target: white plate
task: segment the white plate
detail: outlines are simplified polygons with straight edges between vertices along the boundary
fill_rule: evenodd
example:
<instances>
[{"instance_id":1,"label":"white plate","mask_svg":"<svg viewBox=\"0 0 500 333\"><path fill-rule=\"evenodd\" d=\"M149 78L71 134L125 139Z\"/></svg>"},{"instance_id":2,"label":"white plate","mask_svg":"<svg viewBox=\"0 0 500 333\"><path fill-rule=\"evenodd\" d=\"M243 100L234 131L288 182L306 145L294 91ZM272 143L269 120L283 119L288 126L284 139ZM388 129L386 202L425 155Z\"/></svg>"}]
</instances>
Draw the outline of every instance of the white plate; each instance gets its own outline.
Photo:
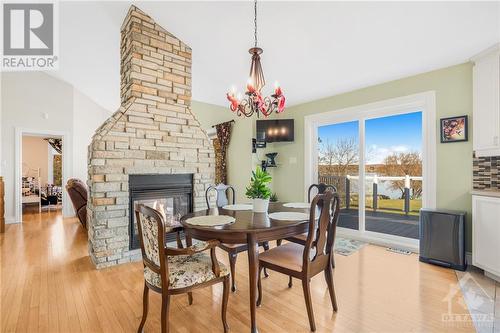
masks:
<instances>
[{"instance_id":1,"label":"white plate","mask_svg":"<svg viewBox=\"0 0 500 333\"><path fill-rule=\"evenodd\" d=\"M269 214L269 218L277 220L300 221L309 220L309 214L298 212L275 212Z\"/></svg>"},{"instance_id":2,"label":"white plate","mask_svg":"<svg viewBox=\"0 0 500 333\"><path fill-rule=\"evenodd\" d=\"M193 225L204 226L218 226L233 223L235 220L235 218L231 216L223 215L209 215L205 216L199 216L187 219L186 223Z\"/></svg>"},{"instance_id":3,"label":"white plate","mask_svg":"<svg viewBox=\"0 0 500 333\"><path fill-rule=\"evenodd\" d=\"M230 210L236 210L234 211L243 210L252 210L253 208L254 207L250 204L234 204L230 205L227 205L222 207L223 209Z\"/></svg>"},{"instance_id":4,"label":"white plate","mask_svg":"<svg viewBox=\"0 0 500 333\"><path fill-rule=\"evenodd\" d=\"M300 202L290 202L292 203L287 203L283 204L284 207L293 208L305 209L310 208L311 204L310 203Z\"/></svg>"}]
</instances>

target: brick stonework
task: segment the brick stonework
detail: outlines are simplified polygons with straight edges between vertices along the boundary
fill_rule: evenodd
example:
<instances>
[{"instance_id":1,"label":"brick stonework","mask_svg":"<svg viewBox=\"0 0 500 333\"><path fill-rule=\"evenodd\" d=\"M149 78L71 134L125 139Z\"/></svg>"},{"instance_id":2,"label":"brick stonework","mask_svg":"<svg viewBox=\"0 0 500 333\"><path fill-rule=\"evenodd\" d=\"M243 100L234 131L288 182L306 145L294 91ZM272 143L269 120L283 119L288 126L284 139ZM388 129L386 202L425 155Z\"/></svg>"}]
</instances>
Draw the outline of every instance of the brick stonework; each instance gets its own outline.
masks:
<instances>
[{"instance_id":1,"label":"brick stonework","mask_svg":"<svg viewBox=\"0 0 500 333\"><path fill-rule=\"evenodd\" d=\"M88 235L90 257L98 268L105 267L140 259L140 250L129 250L129 187L128 180L130 174L161 174L194 173L194 210L205 209L204 191L214 179L214 150L205 132L201 129L190 108L191 94L191 48L165 30L135 6L131 6L122 26L121 35L121 107L96 132L89 147L88 164L89 177L87 182L90 190L88 204Z\"/></svg>"}]
</instances>

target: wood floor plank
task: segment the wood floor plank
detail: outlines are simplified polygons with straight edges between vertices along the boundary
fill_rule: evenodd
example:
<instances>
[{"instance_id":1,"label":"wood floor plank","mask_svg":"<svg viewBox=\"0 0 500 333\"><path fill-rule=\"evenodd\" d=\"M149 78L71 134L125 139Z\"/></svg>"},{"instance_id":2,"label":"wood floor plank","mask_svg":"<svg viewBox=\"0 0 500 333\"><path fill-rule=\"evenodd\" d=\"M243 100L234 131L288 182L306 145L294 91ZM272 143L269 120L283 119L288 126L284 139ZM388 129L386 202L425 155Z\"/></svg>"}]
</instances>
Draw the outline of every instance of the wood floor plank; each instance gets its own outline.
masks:
<instances>
[{"instance_id":1,"label":"wood floor plank","mask_svg":"<svg viewBox=\"0 0 500 333\"><path fill-rule=\"evenodd\" d=\"M142 316L142 295L143 283L142 263L136 262L96 271L88 256L87 234L76 219L63 219L58 211L39 214L25 214L23 225L8 225L5 234L0 234L1 266L1 285L0 330L6 332L135 332ZM405 256L389 252L382 248L370 245L347 257L337 255L334 279L339 307L339 313L333 313L325 279L321 274L312 279L312 300L318 332L474 332L473 326L446 326L441 316L448 311L448 304L444 301L450 286L458 281L453 271L419 262L417 255ZM263 304L256 310L259 332L309 332L309 325L300 281L295 280L292 288L287 287L289 277L270 271L271 277L263 279ZM194 294L194 304L189 307L186 295L173 296L171 304L170 327L172 333L211 332L223 332L220 318L222 285L196 290ZM243 253L238 256L236 280L238 291L230 294L227 318L232 332L249 332L247 255ZM159 332L161 299L158 294L150 291L150 309L144 332ZM462 306L463 298L459 292L450 305L454 313L468 313ZM227 265L227 254L218 250L218 258Z\"/></svg>"}]
</instances>

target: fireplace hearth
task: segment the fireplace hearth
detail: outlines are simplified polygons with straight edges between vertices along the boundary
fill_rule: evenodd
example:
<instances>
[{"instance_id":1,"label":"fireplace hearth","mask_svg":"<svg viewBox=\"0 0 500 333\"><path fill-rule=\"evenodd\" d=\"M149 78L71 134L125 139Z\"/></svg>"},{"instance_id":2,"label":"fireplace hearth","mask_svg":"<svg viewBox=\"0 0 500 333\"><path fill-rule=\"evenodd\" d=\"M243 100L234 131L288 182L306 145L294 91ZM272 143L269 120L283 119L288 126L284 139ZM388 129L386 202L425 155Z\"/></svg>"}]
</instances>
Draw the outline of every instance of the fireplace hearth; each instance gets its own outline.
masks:
<instances>
[{"instance_id":1,"label":"fireplace hearth","mask_svg":"<svg viewBox=\"0 0 500 333\"><path fill-rule=\"evenodd\" d=\"M130 218L129 225L130 244L129 245L130 250L137 249L140 247L135 210L139 204L144 204L158 210L163 216L167 224L180 219L180 217L193 211L193 174L148 174L142 175L129 175ZM175 234L168 234L166 238L167 242L175 241Z\"/></svg>"}]
</instances>

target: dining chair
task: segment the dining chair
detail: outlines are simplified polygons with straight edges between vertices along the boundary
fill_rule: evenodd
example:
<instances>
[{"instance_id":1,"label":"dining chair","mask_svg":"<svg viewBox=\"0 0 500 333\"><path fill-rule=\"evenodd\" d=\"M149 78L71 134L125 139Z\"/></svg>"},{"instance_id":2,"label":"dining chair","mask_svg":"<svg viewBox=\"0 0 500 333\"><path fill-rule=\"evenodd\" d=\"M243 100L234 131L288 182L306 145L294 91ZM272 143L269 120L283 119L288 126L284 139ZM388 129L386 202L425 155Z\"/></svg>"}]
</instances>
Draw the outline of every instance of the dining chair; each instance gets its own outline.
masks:
<instances>
[{"instance_id":1,"label":"dining chair","mask_svg":"<svg viewBox=\"0 0 500 333\"><path fill-rule=\"evenodd\" d=\"M230 185L222 184L215 185L210 185L205 192L207 207L211 209L210 201L209 197L212 191L216 191L216 207L221 208L224 206L228 205L229 201L227 195L228 191L232 189L232 204L235 204L235 192L234 188ZM231 275L231 291L235 293L236 289L235 274L237 257L239 253L247 251L247 244L230 244L222 243L218 246L220 248L228 253ZM258 244L266 250L270 249L269 248L269 242L265 242ZM265 274L266 278L268 275L266 269Z\"/></svg>"},{"instance_id":2,"label":"dining chair","mask_svg":"<svg viewBox=\"0 0 500 333\"><path fill-rule=\"evenodd\" d=\"M322 194L319 194L315 196L311 203L309 222L309 231L305 245L290 242L274 248L259 255L259 267L258 294L257 305L259 306L262 302L262 293L261 272L264 267L302 280L302 285L309 321L311 332L316 330L311 298L310 283L311 278L323 271L327 283L333 310L337 312L337 304L334 287L333 278L333 269L331 263L337 223L339 214L339 197L337 193L328 190ZM316 211L318 207L320 214L319 219L316 219Z\"/></svg>"},{"instance_id":3,"label":"dining chair","mask_svg":"<svg viewBox=\"0 0 500 333\"><path fill-rule=\"evenodd\" d=\"M149 289L161 294L162 299L161 312L161 333L169 333L169 319L170 295L188 293L189 304L193 303L192 290L223 282L222 321L225 333L229 331L226 316L229 291L229 273L226 267L216 259L215 249L220 243L216 240L211 240L204 242L199 242L192 246L180 249L166 247L165 235L165 223L159 211L142 204L137 207L135 212L138 223L138 229L144 268L143 315L138 329L139 333L143 331L148 312ZM210 249L210 255L203 252Z\"/></svg>"},{"instance_id":4,"label":"dining chair","mask_svg":"<svg viewBox=\"0 0 500 333\"><path fill-rule=\"evenodd\" d=\"M333 185L322 183L318 183L320 184L311 184L308 189L308 203L312 202L311 201L311 194L314 189L317 189L317 194L322 194L327 191L326 190L330 189L333 192L337 192L337 188Z\"/></svg>"},{"instance_id":5,"label":"dining chair","mask_svg":"<svg viewBox=\"0 0 500 333\"><path fill-rule=\"evenodd\" d=\"M335 186L323 183L318 183L320 184L313 184L309 186L308 191L308 203L312 202L311 201L311 194L314 189L317 189L318 193L316 194L322 194L328 189L332 191L333 192L337 192L337 190ZM306 241L307 237L307 233L304 233L299 235L293 236L286 238L286 240L292 242L304 245ZM281 245L281 240L277 241L278 246ZM332 257L332 265L334 265L333 255Z\"/></svg>"}]
</instances>

